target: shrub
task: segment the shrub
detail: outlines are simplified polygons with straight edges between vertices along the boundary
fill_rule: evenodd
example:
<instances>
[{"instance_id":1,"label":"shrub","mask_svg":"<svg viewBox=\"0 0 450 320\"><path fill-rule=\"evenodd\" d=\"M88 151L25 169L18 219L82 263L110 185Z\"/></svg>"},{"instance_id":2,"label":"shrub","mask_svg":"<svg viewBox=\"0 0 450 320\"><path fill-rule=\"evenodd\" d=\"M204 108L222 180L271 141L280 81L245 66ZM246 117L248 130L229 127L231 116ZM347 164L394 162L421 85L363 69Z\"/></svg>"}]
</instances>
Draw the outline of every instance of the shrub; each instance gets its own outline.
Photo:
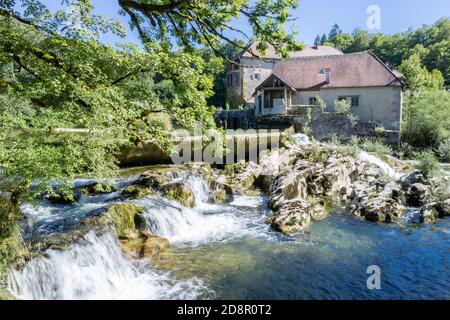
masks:
<instances>
[{"instance_id":1,"label":"shrub","mask_svg":"<svg viewBox=\"0 0 450 320\"><path fill-rule=\"evenodd\" d=\"M160 112L162 113L155 113L148 115L147 120L147 124L150 126L154 126L162 128L166 131L169 132L173 131L172 117L169 114Z\"/></svg>"},{"instance_id":2,"label":"shrub","mask_svg":"<svg viewBox=\"0 0 450 320\"><path fill-rule=\"evenodd\" d=\"M375 129L375 135L378 136L383 136L386 130L385 129L383 126L377 126Z\"/></svg>"},{"instance_id":3,"label":"shrub","mask_svg":"<svg viewBox=\"0 0 450 320\"><path fill-rule=\"evenodd\" d=\"M402 141L416 148L438 148L440 142L450 138L450 93L442 90L427 90L414 94L409 93L405 95L402 131Z\"/></svg>"},{"instance_id":4,"label":"shrub","mask_svg":"<svg viewBox=\"0 0 450 320\"><path fill-rule=\"evenodd\" d=\"M443 141L439 144L438 150L438 154L441 160L445 162L450 162L450 138Z\"/></svg>"},{"instance_id":5,"label":"shrub","mask_svg":"<svg viewBox=\"0 0 450 320\"><path fill-rule=\"evenodd\" d=\"M348 112L347 117L352 127L355 127L358 122L359 119L358 116L355 115L350 112Z\"/></svg>"},{"instance_id":6,"label":"shrub","mask_svg":"<svg viewBox=\"0 0 450 320\"><path fill-rule=\"evenodd\" d=\"M393 149L382 141L383 140L377 139L373 140L365 138L361 144L361 148L367 152L370 152L380 154L391 154L393 153Z\"/></svg>"},{"instance_id":7,"label":"shrub","mask_svg":"<svg viewBox=\"0 0 450 320\"><path fill-rule=\"evenodd\" d=\"M349 101L347 100L341 99L343 100L336 100L335 103L335 111L339 113L346 113L350 111L351 105Z\"/></svg>"},{"instance_id":8,"label":"shrub","mask_svg":"<svg viewBox=\"0 0 450 320\"><path fill-rule=\"evenodd\" d=\"M440 167L439 162L434 153L430 150L426 150L424 151L418 152L415 154L415 158L419 161L418 167L421 172L427 177L430 178L438 174L440 170Z\"/></svg>"},{"instance_id":9,"label":"shrub","mask_svg":"<svg viewBox=\"0 0 450 320\"><path fill-rule=\"evenodd\" d=\"M327 105L324 99L323 99L318 95L316 96L315 97L316 100L315 105L321 108L322 112L324 112L327 106Z\"/></svg>"}]
</instances>

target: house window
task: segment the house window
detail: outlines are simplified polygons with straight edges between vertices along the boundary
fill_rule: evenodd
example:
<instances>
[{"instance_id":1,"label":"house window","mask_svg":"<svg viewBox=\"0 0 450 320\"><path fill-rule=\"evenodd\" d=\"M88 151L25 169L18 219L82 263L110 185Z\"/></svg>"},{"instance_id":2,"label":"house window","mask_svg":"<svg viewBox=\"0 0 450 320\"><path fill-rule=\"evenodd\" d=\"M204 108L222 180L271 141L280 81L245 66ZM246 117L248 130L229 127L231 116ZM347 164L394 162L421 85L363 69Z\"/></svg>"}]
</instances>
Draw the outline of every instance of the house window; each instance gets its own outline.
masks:
<instances>
[{"instance_id":1,"label":"house window","mask_svg":"<svg viewBox=\"0 0 450 320\"><path fill-rule=\"evenodd\" d=\"M310 97L309 100L309 105L316 105L317 103L317 98L315 97Z\"/></svg>"},{"instance_id":2,"label":"house window","mask_svg":"<svg viewBox=\"0 0 450 320\"><path fill-rule=\"evenodd\" d=\"M261 78L261 74L257 73L255 74L254 75L254 79L256 80L260 80Z\"/></svg>"},{"instance_id":3,"label":"house window","mask_svg":"<svg viewBox=\"0 0 450 320\"><path fill-rule=\"evenodd\" d=\"M359 107L360 103L360 99L359 96L352 96L351 99L351 106L354 107Z\"/></svg>"},{"instance_id":4,"label":"house window","mask_svg":"<svg viewBox=\"0 0 450 320\"><path fill-rule=\"evenodd\" d=\"M342 96L338 98L338 102L339 101L345 100L350 102L351 107L359 107L360 105L360 96Z\"/></svg>"}]
</instances>

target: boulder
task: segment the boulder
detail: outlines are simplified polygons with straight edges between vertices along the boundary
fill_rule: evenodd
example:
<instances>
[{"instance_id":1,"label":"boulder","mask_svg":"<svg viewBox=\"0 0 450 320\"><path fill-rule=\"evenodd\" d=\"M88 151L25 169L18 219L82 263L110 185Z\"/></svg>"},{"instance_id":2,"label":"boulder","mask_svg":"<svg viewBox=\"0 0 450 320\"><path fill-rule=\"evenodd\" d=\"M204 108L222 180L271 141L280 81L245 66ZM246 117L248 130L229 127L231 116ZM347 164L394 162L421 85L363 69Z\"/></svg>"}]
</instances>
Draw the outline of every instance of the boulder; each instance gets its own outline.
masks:
<instances>
[{"instance_id":1,"label":"boulder","mask_svg":"<svg viewBox=\"0 0 450 320\"><path fill-rule=\"evenodd\" d=\"M121 203L119 204L114 204L107 207L106 214L102 217L109 220L113 225L116 232L116 235L119 239L124 238L128 238L130 234L136 230L145 230L146 222L143 213L144 209L141 207L133 204L127 203Z\"/></svg>"},{"instance_id":2,"label":"boulder","mask_svg":"<svg viewBox=\"0 0 450 320\"><path fill-rule=\"evenodd\" d=\"M126 257L130 259L139 259L144 257L149 258L153 258L163 251L169 248L170 244L168 240L164 238L151 235L146 232L140 231L131 233L129 237L125 239L120 240L121 245Z\"/></svg>"},{"instance_id":3,"label":"boulder","mask_svg":"<svg viewBox=\"0 0 450 320\"><path fill-rule=\"evenodd\" d=\"M306 199L308 193L306 180L305 176L305 172L301 171L294 171L292 172L287 172L277 177L273 180L270 188L269 207L275 211L282 207L285 203L291 200L296 199Z\"/></svg>"},{"instance_id":4,"label":"boulder","mask_svg":"<svg viewBox=\"0 0 450 320\"><path fill-rule=\"evenodd\" d=\"M439 214L439 217L444 218L442 217L450 216L450 199L445 199L447 200L440 201L436 203L435 207Z\"/></svg>"},{"instance_id":5,"label":"boulder","mask_svg":"<svg viewBox=\"0 0 450 320\"><path fill-rule=\"evenodd\" d=\"M425 204L430 195L430 187L421 183L413 183L408 189L406 193L406 203L411 206L414 207L420 207Z\"/></svg>"},{"instance_id":6,"label":"boulder","mask_svg":"<svg viewBox=\"0 0 450 320\"><path fill-rule=\"evenodd\" d=\"M246 195L253 193L252 189L254 185L256 178L259 176L261 168L256 164L252 162L245 163L245 160L235 164L229 164L225 166L224 171L225 176L227 181L229 185L232 189L234 194Z\"/></svg>"},{"instance_id":7,"label":"boulder","mask_svg":"<svg viewBox=\"0 0 450 320\"><path fill-rule=\"evenodd\" d=\"M138 180L133 183L133 185L138 185L148 187L153 189L157 189L164 185L165 184L169 183L171 180L167 172L160 172L148 171L140 176Z\"/></svg>"},{"instance_id":8,"label":"boulder","mask_svg":"<svg viewBox=\"0 0 450 320\"><path fill-rule=\"evenodd\" d=\"M412 185L419 183L421 184L428 185L429 185L429 182L425 177L420 171L414 171L405 178L402 182L402 187L404 191L406 191L410 189Z\"/></svg>"},{"instance_id":9,"label":"boulder","mask_svg":"<svg viewBox=\"0 0 450 320\"><path fill-rule=\"evenodd\" d=\"M168 240L164 238L155 236L148 236L144 244L143 249L143 256L148 258L152 258L170 247L170 244Z\"/></svg>"},{"instance_id":10,"label":"boulder","mask_svg":"<svg viewBox=\"0 0 450 320\"><path fill-rule=\"evenodd\" d=\"M267 219L267 222L271 225L273 229L288 235L289 234L298 233L308 227L312 219L317 219L326 215L325 208L319 204L312 204L304 200L296 200L284 204L279 210Z\"/></svg>"},{"instance_id":11,"label":"boulder","mask_svg":"<svg viewBox=\"0 0 450 320\"><path fill-rule=\"evenodd\" d=\"M432 223L439 219L439 214L434 205L424 205L421 210L420 213L420 222L423 223Z\"/></svg>"},{"instance_id":12,"label":"boulder","mask_svg":"<svg viewBox=\"0 0 450 320\"><path fill-rule=\"evenodd\" d=\"M91 195L102 194L106 194L111 193L117 191L116 187L113 185L104 183L97 182L87 185L86 185L78 189L81 193Z\"/></svg>"},{"instance_id":13,"label":"boulder","mask_svg":"<svg viewBox=\"0 0 450 320\"><path fill-rule=\"evenodd\" d=\"M175 182L162 186L161 190L164 196L171 200L177 201L183 205L191 208L195 207L195 197L193 192L187 184L183 182Z\"/></svg>"},{"instance_id":14,"label":"boulder","mask_svg":"<svg viewBox=\"0 0 450 320\"><path fill-rule=\"evenodd\" d=\"M154 194L154 192L152 188L140 185L132 185L125 188L122 192L122 196L126 199L138 199Z\"/></svg>"}]
</instances>

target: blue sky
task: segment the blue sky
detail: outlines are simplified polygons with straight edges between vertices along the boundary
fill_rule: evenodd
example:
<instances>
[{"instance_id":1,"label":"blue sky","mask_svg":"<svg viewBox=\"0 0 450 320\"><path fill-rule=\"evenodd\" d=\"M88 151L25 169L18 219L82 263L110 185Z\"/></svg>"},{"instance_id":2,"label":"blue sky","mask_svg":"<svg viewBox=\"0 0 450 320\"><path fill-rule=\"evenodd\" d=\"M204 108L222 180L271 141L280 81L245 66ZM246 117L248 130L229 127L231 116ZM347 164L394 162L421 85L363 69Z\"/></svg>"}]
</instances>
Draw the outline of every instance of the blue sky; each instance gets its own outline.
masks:
<instances>
[{"instance_id":1,"label":"blue sky","mask_svg":"<svg viewBox=\"0 0 450 320\"><path fill-rule=\"evenodd\" d=\"M406 31L410 28L417 28L425 24L431 24L444 16L450 16L450 0L339 0L299 0L299 8L292 14L299 19L295 23L299 31L298 39L306 43L313 43L317 34L328 33L334 23L338 23L344 32L350 32L357 28L367 29L366 22L369 16L366 12L369 5L377 5L381 10L381 29L374 31L390 34ZM119 7L116 0L92 0L98 13L108 17L120 19L128 26L128 18L118 15ZM140 42L135 32L128 30L127 39L121 39L111 35L103 35L102 41L112 44L119 42ZM52 10L60 7L61 0L44 0ZM233 23L247 32L251 31L244 22L238 20Z\"/></svg>"}]
</instances>

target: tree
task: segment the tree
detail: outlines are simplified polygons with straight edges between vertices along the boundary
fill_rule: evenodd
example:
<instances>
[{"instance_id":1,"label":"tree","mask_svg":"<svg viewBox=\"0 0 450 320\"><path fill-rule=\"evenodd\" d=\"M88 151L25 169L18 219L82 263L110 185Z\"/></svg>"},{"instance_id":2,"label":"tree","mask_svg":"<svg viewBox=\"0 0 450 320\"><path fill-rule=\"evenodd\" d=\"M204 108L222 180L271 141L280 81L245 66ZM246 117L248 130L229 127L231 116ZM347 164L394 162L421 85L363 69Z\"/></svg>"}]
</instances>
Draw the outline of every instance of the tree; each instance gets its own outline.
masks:
<instances>
[{"instance_id":1,"label":"tree","mask_svg":"<svg viewBox=\"0 0 450 320\"><path fill-rule=\"evenodd\" d=\"M130 16L132 23L137 29L144 43L157 40L169 46L172 39L176 39L179 47L192 48L195 44L205 45L211 48L216 54L226 58L220 51L220 42L225 41L243 50L247 48L228 37L225 30L237 32L249 39L248 35L230 25L231 20L241 17L246 19L252 28L253 32L253 38L258 41L258 50L264 53L270 43L283 57L287 57L289 52L300 49L301 45L295 40L295 33L287 33L284 26L290 19L290 10L298 8L298 0L263 0L251 1L247 0L231 1L216 0L204 1L176 0L118 0L123 11Z\"/></svg>"},{"instance_id":2,"label":"tree","mask_svg":"<svg viewBox=\"0 0 450 320\"><path fill-rule=\"evenodd\" d=\"M332 28L329 34L328 39L328 40L332 42L336 36L341 34L343 33L341 29L337 23L335 23Z\"/></svg>"},{"instance_id":3,"label":"tree","mask_svg":"<svg viewBox=\"0 0 450 320\"><path fill-rule=\"evenodd\" d=\"M323 34L320 41L321 45L325 44L325 41L326 43L328 39L327 38L326 34Z\"/></svg>"},{"instance_id":4,"label":"tree","mask_svg":"<svg viewBox=\"0 0 450 320\"><path fill-rule=\"evenodd\" d=\"M117 157L123 148L133 146L145 139L153 138L165 150L170 151L171 139L165 127L152 121L152 115L166 113L180 126L191 130L199 121L205 130L214 126L213 118L214 108L208 106L207 100L212 96L213 76L217 71L217 61L212 59L205 61L197 50L199 44L208 46L217 54L223 56L218 47L219 41L227 41L239 49L243 44L231 41L223 34L225 30L235 30L227 24L238 15L246 16L253 27L255 36L260 42L259 49L264 50L270 42L285 56L289 51L298 47L294 34L285 32L282 25L290 18L289 9L296 7L296 1L290 0L272 1L262 0L250 5L248 1L118 0L125 14L130 16L132 24L138 31L145 45L145 51L134 45L126 45L116 48L101 44L98 39L103 32L111 32L123 36L124 28L120 23L94 14L91 0L79 0L75 3L76 17L63 11L51 13L42 0L2 0L0 4L0 96L0 242L0 273L14 256L20 204L39 195L55 197L73 198L73 180L82 174L101 179L113 175L118 166ZM172 39L179 45L176 50ZM75 130L81 129L81 133L74 134Z\"/></svg>"},{"instance_id":5,"label":"tree","mask_svg":"<svg viewBox=\"0 0 450 320\"><path fill-rule=\"evenodd\" d=\"M314 41L314 46L318 46L321 45L321 39L320 35L317 35Z\"/></svg>"},{"instance_id":6,"label":"tree","mask_svg":"<svg viewBox=\"0 0 450 320\"><path fill-rule=\"evenodd\" d=\"M431 89L423 90L415 94L410 93L405 95L405 99L403 116L402 135L402 141L414 147L427 149L432 148L437 149L442 141L450 139L450 108L450 93L442 90Z\"/></svg>"},{"instance_id":7,"label":"tree","mask_svg":"<svg viewBox=\"0 0 450 320\"><path fill-rule=\"evenodd\" d=\"M408 90L415 91L415 92L426 89L435 89L439 90L443 88L444 83L444 79L441 72L435 68L431 73L423 66L421 57L419 52L414 52L409 58L403 61L399 67L399 71L403 74L405 83Z\"/></svg>"}]
</instances>

